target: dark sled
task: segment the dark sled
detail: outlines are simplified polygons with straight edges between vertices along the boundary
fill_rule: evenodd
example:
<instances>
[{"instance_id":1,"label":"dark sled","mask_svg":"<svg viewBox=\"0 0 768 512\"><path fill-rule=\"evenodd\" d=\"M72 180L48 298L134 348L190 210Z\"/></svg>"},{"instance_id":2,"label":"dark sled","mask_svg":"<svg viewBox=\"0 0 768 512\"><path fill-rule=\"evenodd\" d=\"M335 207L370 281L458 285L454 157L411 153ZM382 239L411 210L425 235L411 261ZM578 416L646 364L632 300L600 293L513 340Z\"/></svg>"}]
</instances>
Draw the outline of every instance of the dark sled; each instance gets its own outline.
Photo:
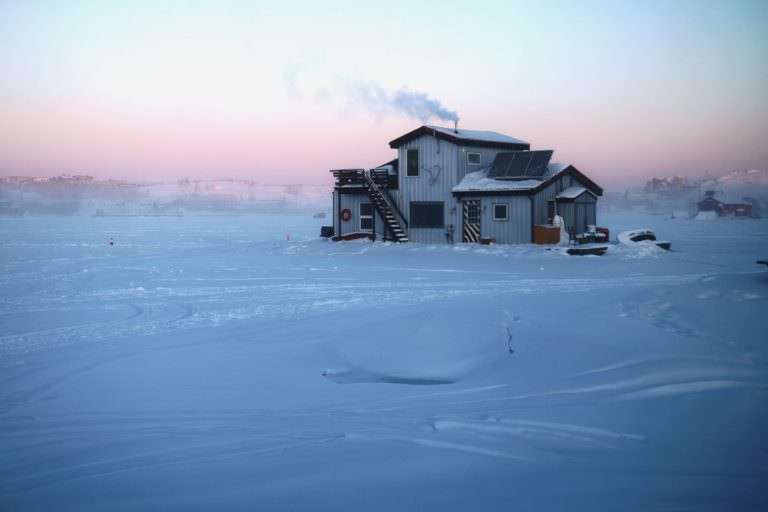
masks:
<instances>
[{"instance_id":1,"label":"dark sled","mask_svg":"<svg viewBox=\"0 0 768 512\"><path fill-rule=\"evenodd\" d=\"M605 254L608 248L608 245L598 245L594 246L583 246L571 247L565 251L570 255L579 255L577 256L594 255L601 256Z\"/></svg>"},{"instance_id":2,"label":"dark sled","mask_svg":"<svg viewBox=\"0 0 768 512\"><path fill-rule=\"evenodd\" d=\"M342 241L346 241L355 240L363 238L367 238L372 241L375 240L375 235L371 233L367 232L353 232L355 233L350 233L343 235L334 236L330 239L335 242Z\"/></svg>"}]
</instances>

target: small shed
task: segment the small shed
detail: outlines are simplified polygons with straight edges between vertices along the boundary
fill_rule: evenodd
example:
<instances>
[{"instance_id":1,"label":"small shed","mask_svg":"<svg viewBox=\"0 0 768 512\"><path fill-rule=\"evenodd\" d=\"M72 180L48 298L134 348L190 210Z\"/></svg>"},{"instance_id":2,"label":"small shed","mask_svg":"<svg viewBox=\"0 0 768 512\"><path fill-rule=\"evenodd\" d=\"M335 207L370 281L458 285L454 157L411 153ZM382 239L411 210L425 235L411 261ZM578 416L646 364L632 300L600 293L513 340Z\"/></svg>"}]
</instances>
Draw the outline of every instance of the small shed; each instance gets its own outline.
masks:
<instances>
[{"instance_id":1,"label":"small shed","mask_svg":"<svg viewBox=\"0 0 768 512\"><path fill-rule=\"evenodd\" d=\"M572 234L584 233L588 230L588 226L592 226L596 225L596 212L597 196L593 192L582 186L571 186L558 193L555 197L556 209L559 216L563 218L564 224L567 231Z\"/></svg>"}]
</instances>

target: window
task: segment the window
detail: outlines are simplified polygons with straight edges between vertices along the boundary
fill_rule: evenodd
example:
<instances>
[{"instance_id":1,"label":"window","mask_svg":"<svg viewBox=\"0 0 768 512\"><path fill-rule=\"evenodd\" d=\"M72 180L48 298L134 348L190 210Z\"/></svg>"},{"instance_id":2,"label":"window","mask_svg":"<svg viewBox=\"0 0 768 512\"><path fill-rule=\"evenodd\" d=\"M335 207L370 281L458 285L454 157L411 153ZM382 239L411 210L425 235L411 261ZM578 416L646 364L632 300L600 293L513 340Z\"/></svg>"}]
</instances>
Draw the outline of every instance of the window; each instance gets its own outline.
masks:
<instances>
[{"instance_id":1,"label":"window","mask_svg":"<svg viewBox=\"0 0 768 512\"><path fill-rule=\"evenodd\" d=\"M444 202L415 202L410 204L410 227L417 228L444 228Z\"/></svg>"},{"instance_id":2,"label":"window","mask_svg":"<svg viewBox=\"0 0 768 512\"><path fill-rule=\"evenodd\" d=\"M504 203L495 203L493 206L493 221L507 221L509 217L508 216L508 204Z\"/></svg>"},{"instance_id":3,"label":"window","mask_svg":"<svg viewBox=\"0 0 768 512\"><path fill-rule=\"evenodd\" d=\"M406 156L406 177L419 177L419 153L418 149L408 149Z\"/></svg>"},{"instance_id":4,"label":"window","mask_svg":"<svg viewBox=\"0 0 768 512\"><path fill-rule=\"evenodd\" d=\"M467 152L466 155L466 161L468 165L480 165L481 163L481 153L473 152Z\"/></svg>"},{"instance_id":5,"label":"window","mask_svg":"<svg viewBox=\"0 0 768 512\"><path fill-rule=\"evenodd\" d=\"M373 210L372 203L359 203L359 208L360 230L363 231L369 231L373 230Z\"/></svg>"}]
</instances>

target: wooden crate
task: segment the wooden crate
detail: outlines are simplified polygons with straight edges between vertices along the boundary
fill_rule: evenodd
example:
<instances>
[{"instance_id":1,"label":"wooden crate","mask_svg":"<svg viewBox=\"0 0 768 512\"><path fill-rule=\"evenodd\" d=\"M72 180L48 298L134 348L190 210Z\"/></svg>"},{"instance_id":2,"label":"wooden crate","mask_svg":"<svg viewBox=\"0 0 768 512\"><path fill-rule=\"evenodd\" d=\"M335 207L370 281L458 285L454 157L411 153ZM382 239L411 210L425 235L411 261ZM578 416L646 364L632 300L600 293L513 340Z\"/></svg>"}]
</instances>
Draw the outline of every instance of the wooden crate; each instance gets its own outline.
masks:
<instances>
[{"instance_id":1,"label":"wooden crate","mask_svg":"<svg viewBox=\"0 0 768 512\"><path fill-rule=\"evenodd\" d=\"M556 226L542 225L535 225L533 233L533 242L540 245L547 244L560 244L560 227Z\"/></svg>"}]
</instances>

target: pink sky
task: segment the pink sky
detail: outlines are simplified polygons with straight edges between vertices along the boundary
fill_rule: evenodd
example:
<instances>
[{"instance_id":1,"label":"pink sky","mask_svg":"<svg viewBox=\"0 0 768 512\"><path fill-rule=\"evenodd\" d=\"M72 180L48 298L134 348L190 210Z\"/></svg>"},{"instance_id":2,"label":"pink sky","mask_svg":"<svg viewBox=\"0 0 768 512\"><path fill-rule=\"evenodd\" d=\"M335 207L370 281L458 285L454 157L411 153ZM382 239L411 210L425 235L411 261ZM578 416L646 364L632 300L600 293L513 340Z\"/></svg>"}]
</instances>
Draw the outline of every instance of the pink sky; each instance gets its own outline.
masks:
<instances>
[{"instance_id":1,"label":"pink sky","mask_svg":"<svg viewBox=\"0 0 768 512\"><path fill-rule=\"evenodd\" d=\"M592 1L577 9L566 3L486 3L469 12L461 4L441 3L441 23L433 23L433 7L410 7L410 17L398 16L396 7L383 12L353 3L254 6L251 2L156 3L140 1L123 6L73 2L65 5L4 2L0 7L0 28L5 35L0 57L0 175L90 174L97 177L157 180L197 177L247 178L259 181L325 183L330 168L374 166L394 157L388 141L425 123L389 104L395 90L423 93L459 115L462 128L498 131L529 141L534 149L555 149L555 161L570 162L606 186L621 186L654 175L722 173L735 169L768 168L768 62L765 4L747 1L723 4L649 2L632 7ZM433 116L429 124L451 124Z\"/></svg>"}]
</instances>

